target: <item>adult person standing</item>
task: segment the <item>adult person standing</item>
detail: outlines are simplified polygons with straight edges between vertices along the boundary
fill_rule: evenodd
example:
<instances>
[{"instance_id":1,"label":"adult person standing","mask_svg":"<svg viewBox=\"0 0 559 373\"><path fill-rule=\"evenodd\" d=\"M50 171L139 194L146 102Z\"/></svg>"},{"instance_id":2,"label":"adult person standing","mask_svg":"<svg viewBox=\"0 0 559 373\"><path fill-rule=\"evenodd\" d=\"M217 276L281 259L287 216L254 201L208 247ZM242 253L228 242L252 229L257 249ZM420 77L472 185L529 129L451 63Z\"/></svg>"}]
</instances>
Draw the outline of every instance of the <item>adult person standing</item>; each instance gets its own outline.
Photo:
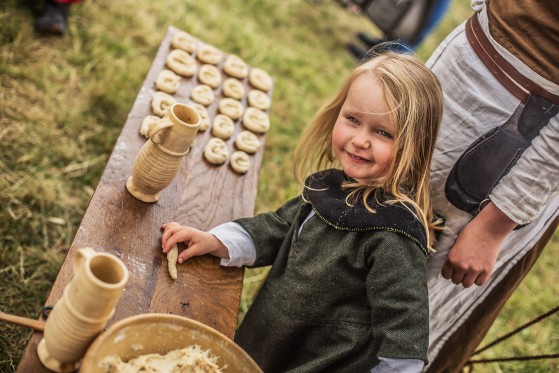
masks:
<instances>
[{"instance_id":1,"label":"adult person standing","mask_svg":"<svg viewBox=\"0 0 559 373\"><path fill-rule=\"evenodd\" d=\"M460 371L489 329L503 305L530 269L556 228L559 220L559 63L559 7L551 0L527 0L520 2L509 0L473 0L471 4L475 13L469 20L455 29L434 52L427 64L441 81L445 98L445 112L431 171L434 210L445 219L445 229L428 264L428 281L430 296L430 339L428 372L453 372ZM502 153L510 142L506 137L527 145L526 151L515 153L502 175L485 175L493 169L498 170L492 162L495 155ZM473 210L463 187L476 189L476 185L459 186L460 182L482 184L489 178L498 181L486 197L480 194L481 203ZM484 135L496 141L482 143L487 153L474 154L453 170L457 161L472 143ZM497 136L494 128L503 126L498 130L504 137ZM478 161L468 164L468 159Z\"/></svg>"}]
</instances>

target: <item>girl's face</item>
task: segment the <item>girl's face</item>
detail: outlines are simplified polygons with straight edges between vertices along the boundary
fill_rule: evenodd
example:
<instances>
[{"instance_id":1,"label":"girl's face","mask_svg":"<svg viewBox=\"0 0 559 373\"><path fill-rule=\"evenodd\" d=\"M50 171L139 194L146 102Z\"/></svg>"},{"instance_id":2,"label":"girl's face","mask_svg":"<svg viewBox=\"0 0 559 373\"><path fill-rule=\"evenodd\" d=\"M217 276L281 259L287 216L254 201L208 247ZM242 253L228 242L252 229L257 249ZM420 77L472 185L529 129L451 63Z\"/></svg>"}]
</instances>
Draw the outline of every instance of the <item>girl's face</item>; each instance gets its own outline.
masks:
<instances>
[{"instance_id":1,"label":"girl's face","mask_svg":"<svg viewBox=\"0 0 559 373\"><path fill-rule=\"evenodd\" d=\"M396 128L389 115L390 109L384 99L382 90L373 74L366 73L361 75L353 82L334 126L332 137L332 145L335 156L339 161L345 173L363 185L367 185L373 180L378 180L385 176L390 166Z\"/></svg>"}]
</instances>

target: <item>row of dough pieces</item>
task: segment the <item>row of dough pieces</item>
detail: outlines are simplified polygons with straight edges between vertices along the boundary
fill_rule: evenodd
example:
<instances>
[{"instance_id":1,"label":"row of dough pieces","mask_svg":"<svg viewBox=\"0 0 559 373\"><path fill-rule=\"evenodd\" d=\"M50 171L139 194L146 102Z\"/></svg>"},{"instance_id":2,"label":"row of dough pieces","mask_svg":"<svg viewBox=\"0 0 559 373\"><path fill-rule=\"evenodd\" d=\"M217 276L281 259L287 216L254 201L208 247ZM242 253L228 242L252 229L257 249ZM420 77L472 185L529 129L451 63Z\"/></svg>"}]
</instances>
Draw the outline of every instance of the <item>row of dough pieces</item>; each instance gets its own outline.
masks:
<instances>
[{"instance_id":1,"label":"row of dough pieces","mask_svg":"<svg viewBox=\"0 0 559 373\"><path fill-rule=\"evenodd\" d=\"M191 54L196 52L196 57L202 64L199 75L203 76L199 79L206 79L208 86L214 84L214 88L218 86L220 79L215 83L215 77L220 75L216 67L224 58L225 54L218 49L210 45L204 45L198 49L196 39L191 35L183 31L179 31L172 36L171 41L171 46L173 49L168 55L166 59L166 63L169 68L177 74L187 77L191 77L196 73L197 65L195 59ZM249 73L248 65L239 57L235 55L228 55L223 67L224 72L233 78L242 79L249 75L249 81L252 86L262 91L268 91L272 88L273 82L271 78L264 70L257 68L252 68ZM217 71L218 74L213 74Z\"/></svg>"},{"instance_id":2,"label":"row of dough pieces","mask_svg":"<svg viewBox=\"0 0 559 373\"><path fill-rule=\"evenodd\" d=\"M171 42L171 50L165 59L167 68L160 73L156 81L156 87L162 91L171 94L176 92L181 76L188 78L194 76L198 68L196 60L202 63L198 72L198 79L202 86L197 88L195 96L200 96L198 102L206 106L213 102L213 89L217 88L222 82L221 73L217 66L225 57L225 53L210 45L204 45L196 50L197 43L194 37L182 30L173 35ZM244 87L239 80L248 77L249 83L257 90L249 92L249 100L253 101L253 106L265 110L269 108L269 98L265 93L273 87L273 80L263 69L255 68L249 69L248 65L239 57L235 55L228 55L223 66L223 71L230 77L223 82L223 92L224 96L240 100L244 97ZM196 59L191 54L196 51Z\"/></svg>"},{"instance_id":3,"label":"row of dough pieces","mask_svg":"<svg viewBox=\"0 0 559 373\"><path fill-rule=\"evenodd\" d=\"M244 87L240 81L234 78L244 78L248 73L248 66L238 57L230 54L225 62L224 71L229 75L234 77L226 80L223 84L223 94L230 97L220 101L219 106L220 114L215 117L211 132L215 137L209 141L204 150L204 156L211 164L223 164L230 157L225 141L231 137L234 131L233 119L237 119L242 115L243 107L239 100L244 97ZM219 63L223 58L222 52L206 44L198 53L199 61L211 64L205 64L200 67L198 78L202 84L193 88L191 97L196 103L191 105L200 113L202 118L201 131L205 131L209 125L209 117L207 111L203 105L209 105L214 99L212 88L218 87L221 82L221 75L218 69L213 64ZM264 92L256 89L250 91L248 97L249 106L243 115L243 123L247 129L260 133L265 133L269 128L269 119L267 114L262 111L270 107L270 97ZM175 93L178 89L181 77L170 70L162 70L156 80L156 87L164 92L156 92L152 100L152 112L162 117L176 100L168 93ZM237 173L246 173L251 165L248 153L254 154L262 144L253 132L247 131L241 131L235 140L235 144L239 150L231 155L231 166ZM196 71L196 63L190 55L185 56L181 49L176 49L170 52L166 60L167 66L184 76L193 76ZM249 76L249 81L254 87L265 90L271 89L272 81L268 74L261 69L253 68ZM181 48L181 43L188 39L191 47L195 46L195 41L189 34L182 32L177 32L171 42L173 48ZM140 130L141 134L147 137L148 127L160 118L156 116L149 116L144 119ZM193 48L186 51L191 52Z\"/></svg>"}]
</instances>

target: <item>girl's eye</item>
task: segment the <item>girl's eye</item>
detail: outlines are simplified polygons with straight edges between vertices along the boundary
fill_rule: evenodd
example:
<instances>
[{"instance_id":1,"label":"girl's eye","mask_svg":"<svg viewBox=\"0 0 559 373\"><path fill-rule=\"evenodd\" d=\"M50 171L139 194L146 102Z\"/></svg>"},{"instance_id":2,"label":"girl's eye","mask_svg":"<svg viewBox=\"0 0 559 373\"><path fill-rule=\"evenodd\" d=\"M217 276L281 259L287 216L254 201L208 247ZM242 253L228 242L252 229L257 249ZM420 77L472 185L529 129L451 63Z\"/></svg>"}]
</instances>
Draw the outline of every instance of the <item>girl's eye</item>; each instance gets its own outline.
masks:
<instances>
[{"instance_id":1,"label":"girl's eye","mask_svg":"<svg viewBox=\"0 0 559 373\"><path fill-rule=\"evenodd\" d=\"M353 116L347 116L347 119L351 122L357 124L359 123L358 119Z\"/></svg>"},{"instance_id":2,"label":"girl's eye","mask_svg":"<svg viewBox=\"0 0 559 373\"><path fill-rule=\"evenodd\" d=\"M378 132L381 136L385 137L392 138L392 135L389 133L383 130L379 130Z\"/></svg>"}]
</instances>

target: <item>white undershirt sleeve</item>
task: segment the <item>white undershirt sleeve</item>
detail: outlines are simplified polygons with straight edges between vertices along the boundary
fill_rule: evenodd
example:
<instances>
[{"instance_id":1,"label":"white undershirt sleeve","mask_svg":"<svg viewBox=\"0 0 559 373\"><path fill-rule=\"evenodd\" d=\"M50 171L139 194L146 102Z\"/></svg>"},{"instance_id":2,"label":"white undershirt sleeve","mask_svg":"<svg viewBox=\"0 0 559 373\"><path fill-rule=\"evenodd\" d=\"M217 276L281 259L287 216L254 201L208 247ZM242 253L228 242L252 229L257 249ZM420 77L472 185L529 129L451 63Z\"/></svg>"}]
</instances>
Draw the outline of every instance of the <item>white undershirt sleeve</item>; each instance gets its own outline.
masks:
<instances>
[{"instance_id":1,"label":"white undershirt sleeve","mask_svg":"<svg viewBox=\"0 0 559 373\"><path fill-rule=\"evenodd\" d=\"M552 118L533 141L531 146L525 150L517 162L492 191L489 197L497 207L518 224L526 224L535 219L543 209L549 200L555 197L559 192L559 115Z\"/></svg>"},{"instance_id":2,"label":"white undershirt sleeve","mask_svg":"<svg viewBox=\"0 0 559 373\"><path fill-rule=\"evenodd\" d=\"M211 229L209 232L219 239L227 248L229 253L229 259L221 259L220 265L225 266L236 266L234 267L249 266L255 263L256 256L256 251L254 243L250 235L240 224L233 222L228 222Z\"/></svg>"}]
</instances>

